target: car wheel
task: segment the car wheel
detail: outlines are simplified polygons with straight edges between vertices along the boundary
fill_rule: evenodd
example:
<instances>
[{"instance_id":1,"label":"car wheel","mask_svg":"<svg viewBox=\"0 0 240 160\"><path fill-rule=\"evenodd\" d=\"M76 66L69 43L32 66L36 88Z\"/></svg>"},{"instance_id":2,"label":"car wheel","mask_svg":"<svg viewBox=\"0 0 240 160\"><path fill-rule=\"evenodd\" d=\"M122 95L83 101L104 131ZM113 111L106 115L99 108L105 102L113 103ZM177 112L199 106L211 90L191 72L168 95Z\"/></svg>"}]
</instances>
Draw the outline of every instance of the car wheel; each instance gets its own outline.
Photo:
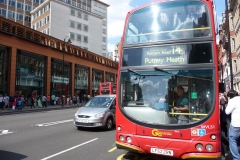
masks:
<instances>
[{"instance_id":1,"label":"car wheel","mask_svg":"<svg viewBox=\"0 0 240 160\"><path fill-rule=\"evenodd\" d=\"M77 125L77 129L80 130L81 128L82 127L78 127Z\"/></svg>"},{"instance_id":2,"label":"car wheel","mask_svg":"<svg viewBox=\"0 0 240 160\"><path fill-rule=\"evenodd\" d=\"M105 127L106 130L111 130L113 126L113 119L110 117L109 117L106 122Z\"/></svg>"}]
</instances>

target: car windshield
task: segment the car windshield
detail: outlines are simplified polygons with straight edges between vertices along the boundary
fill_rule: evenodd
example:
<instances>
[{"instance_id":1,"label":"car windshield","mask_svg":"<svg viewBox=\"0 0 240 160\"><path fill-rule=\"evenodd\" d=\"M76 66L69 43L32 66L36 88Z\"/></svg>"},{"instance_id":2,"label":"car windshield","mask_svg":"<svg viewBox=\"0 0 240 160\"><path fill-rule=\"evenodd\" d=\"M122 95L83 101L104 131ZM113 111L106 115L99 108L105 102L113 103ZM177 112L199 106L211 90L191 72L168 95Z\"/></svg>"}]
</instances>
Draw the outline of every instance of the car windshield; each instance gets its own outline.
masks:
<instances>
[{"instance_id":1,"label":"car windshield","mask_svg":"<svg viewBox=\"0 0 240 160\"><path fill-rule=\"evenodd\" d=\"M100 108L108 108L113 100L114 100L114 97L95 97L91 99L82 107Z\"/></svg>"}]
</instances>

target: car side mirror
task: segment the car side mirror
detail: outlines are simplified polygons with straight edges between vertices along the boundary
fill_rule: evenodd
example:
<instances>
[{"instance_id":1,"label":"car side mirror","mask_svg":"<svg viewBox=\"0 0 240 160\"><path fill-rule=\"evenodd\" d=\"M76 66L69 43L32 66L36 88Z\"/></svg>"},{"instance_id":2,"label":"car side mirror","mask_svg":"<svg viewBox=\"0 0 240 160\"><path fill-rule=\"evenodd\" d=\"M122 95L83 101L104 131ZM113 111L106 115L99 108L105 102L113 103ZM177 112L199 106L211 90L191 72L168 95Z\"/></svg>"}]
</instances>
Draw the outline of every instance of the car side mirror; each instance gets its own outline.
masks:
<instances>
[{"instance_id":1,"label":"car side mirror","mask_svg":"<svg viewBox=\"0 0 240 160\"><path fill-rule=\"evenodd\" d=\"M115 109L116 107L115 103L112 103L110 109Z\"/></svg>"}]
</instances>

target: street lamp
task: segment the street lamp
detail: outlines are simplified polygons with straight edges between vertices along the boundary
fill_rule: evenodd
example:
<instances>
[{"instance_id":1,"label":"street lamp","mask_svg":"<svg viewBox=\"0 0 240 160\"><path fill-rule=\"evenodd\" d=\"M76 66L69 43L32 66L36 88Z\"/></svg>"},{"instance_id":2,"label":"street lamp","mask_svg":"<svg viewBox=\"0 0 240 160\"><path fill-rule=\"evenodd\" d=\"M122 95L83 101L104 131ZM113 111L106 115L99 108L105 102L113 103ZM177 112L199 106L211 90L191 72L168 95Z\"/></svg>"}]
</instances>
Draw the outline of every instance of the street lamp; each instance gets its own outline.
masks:
<instances>
[{"instance_id":1,"label":"street lamp","mask_svg":"<svg viewBox=\"0 0 240 160\"><path fill-rule=\"evenodd\" d=\"M64 103L63 94L64 77L64 69L65 71L64 66L64 55L66 51L65 48L66 50L66 41L68 43L72 43L69 36L66 36L64 39L64 48L62 62L62 71L63 69L62 76L62 107ZM68 37L68 41L67 39Z\"/></svg>"},{"instance_id":2,"label":"street lamp","mask_svg":"<svg viewBox=\"0 0 240 160\"><path fill-rule=\"evenodd\" d=\"M230 37L230 33L229 22L228 7L228 3L227 1L229 0L225 0L226 17L226 22L227 28L226 26L228 33L228 52L230 64L230 77L231 89L233 89L233 77L232 73L233 75L232 70L232 55L231 50Z\"/></svg>"}]
</instances>

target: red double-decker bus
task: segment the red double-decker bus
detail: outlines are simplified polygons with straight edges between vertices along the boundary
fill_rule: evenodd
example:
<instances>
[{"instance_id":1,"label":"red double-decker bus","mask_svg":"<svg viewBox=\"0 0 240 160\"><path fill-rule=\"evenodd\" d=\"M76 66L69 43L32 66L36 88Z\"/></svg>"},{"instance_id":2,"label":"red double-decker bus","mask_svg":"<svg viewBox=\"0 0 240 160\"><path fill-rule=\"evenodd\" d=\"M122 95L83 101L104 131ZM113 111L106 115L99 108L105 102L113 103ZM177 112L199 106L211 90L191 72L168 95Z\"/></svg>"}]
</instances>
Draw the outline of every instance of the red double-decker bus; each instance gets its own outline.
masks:
<instances>
[{"instance_id":1,"label":"red double-decker bus","mask_svg":"<svg viewBox=\"0 0 240 160\"><path fill-rule=\"evenodd\" d=\"M192 158L205 158L218 159L221 155L221 142L218 98L219 94L218 87L218 54L216 40L217 29L214 0L158 0L132 10L127 14L121 43L118 79L116 117L116 145L118 149L122 149L144 153L148 153L185 159Z\"/></svg>"},{"instance_id":2,"label":"red double-decker bus","mask_svg":"<svg viewBox=\"0 0 240 160\"><path fill-rule=\"evenodd\" d=\"M116 83L112 82L103 82L101 83L100 84L100 95L105 94L116 94L116 87L117 87Z\"/></svg>"}]
</instances>

